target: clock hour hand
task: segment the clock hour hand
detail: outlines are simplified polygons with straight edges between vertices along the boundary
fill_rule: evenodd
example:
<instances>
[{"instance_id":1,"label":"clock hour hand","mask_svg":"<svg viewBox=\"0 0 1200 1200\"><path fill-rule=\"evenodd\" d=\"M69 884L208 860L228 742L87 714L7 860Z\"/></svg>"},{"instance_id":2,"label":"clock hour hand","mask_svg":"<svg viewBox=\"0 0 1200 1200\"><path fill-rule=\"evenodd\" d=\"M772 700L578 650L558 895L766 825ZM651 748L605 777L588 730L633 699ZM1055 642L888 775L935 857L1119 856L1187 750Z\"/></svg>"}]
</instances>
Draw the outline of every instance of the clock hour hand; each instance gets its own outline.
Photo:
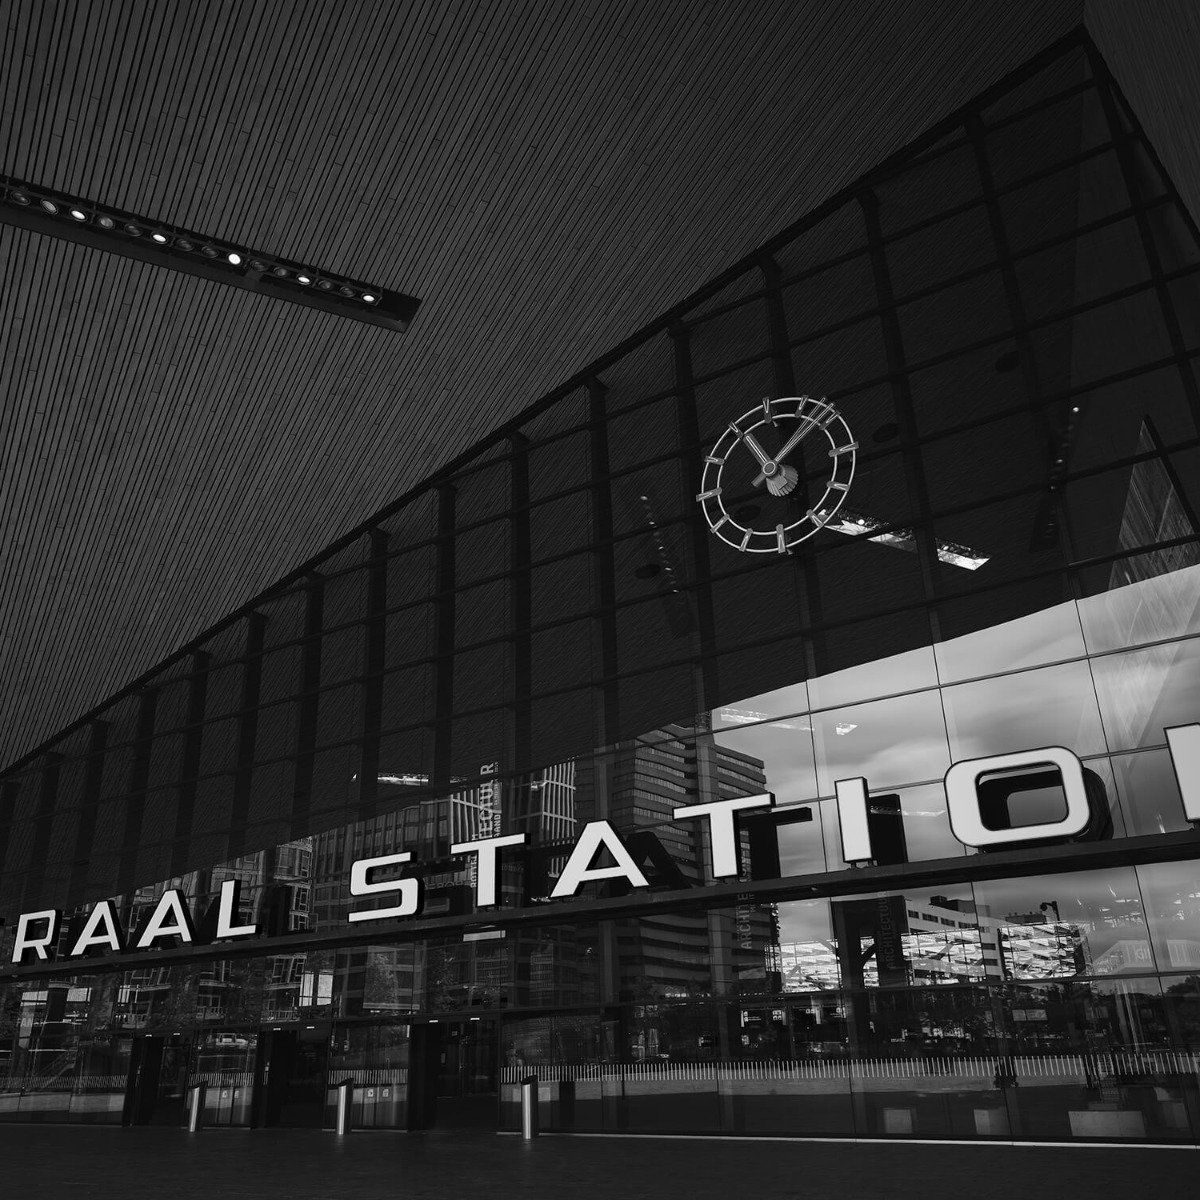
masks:
<instances>
[{"instance_id":1,"label":"clock hour hand","mask_svg":"<svg viewBox=\"0 0 1200 1200\"><path fill-rule=\"evenodd\" d=\"M794 468L779 464L777 460L772 460L751 433L746 432L741 435L758 461L762 469L754 481L755 486L759 486L766 480L768 490L774 495L781 496L789 494L794 488L799 475Z\"/></svg>"},{"instance_id":2,"label":"clock hour hand","mask_svg":"<svg viewBox=\"0 0 1200 1200\"><path fill-rule=\"evenodd\" d=\"M756 438L749 432L743 432L741 436L765 472L772 466L772 461ZM755 480L756 484L760 483L767 475L763 474Z\"/></svg>"}]
</instances>

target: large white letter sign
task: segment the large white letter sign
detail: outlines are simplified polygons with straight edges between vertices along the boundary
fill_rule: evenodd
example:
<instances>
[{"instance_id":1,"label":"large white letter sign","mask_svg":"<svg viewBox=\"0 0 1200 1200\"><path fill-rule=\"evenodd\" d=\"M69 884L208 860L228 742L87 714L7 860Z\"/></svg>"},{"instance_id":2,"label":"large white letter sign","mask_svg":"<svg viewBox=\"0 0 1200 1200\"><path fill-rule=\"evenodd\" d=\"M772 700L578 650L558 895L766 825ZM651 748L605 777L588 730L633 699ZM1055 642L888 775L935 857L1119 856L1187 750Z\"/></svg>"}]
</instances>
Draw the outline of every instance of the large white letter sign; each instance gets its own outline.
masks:
<instances>
[{"instance_id":1,"label":"large white letter sign","mask_svg":"<svg viewBox=\"0 0 1200 1200\"><path fill-rule=\"evenodd\" d=\"M237 916L239 891L239 882L235 880L227 880L221 884L219 900L218 921L215 940L224 940L252 936L257 933L257 923L252 923L247 925L235 926L233 922Z\"/></svg>"},{"instance_id":2,"label":"large white letter sign","mask_svg":"<svg viewBox=\"0 0 1200 1200\"><path fill-rule=\"evenodd\" d=\"M451 854L477 853L476 884L476 906L480 908L497 905L496 887L498 850L502 847L523 845L527 839L524 833L494 837L454 844L451 848Z\"/></svg>"},{"instance_id":3,"label":"large white letter sign","mask_svg":"<svg viewBox=\"0 0 1200 1200\"><path fill-rule=\"evenodd\" d=\"M49 949L56 939L61 918L59 910L52 909L21 914L18 920L11 960L15 964L20 964L26 951L33 950L39 960L46 961L49 957ZM30 936L30 926L37 922L46 922L46 926L39 936Z\"/></svg>"},{"instance_id":4,"label":"large white letter sign","mask_svg":"<svg viewBox=\"0 0 1200 1200\"><path fill-rule=\"evenodd\" d=\"M1186 819L1190 822L1200 821L1200 724L1191 724L1170 728L1164 730L1183 804Z\"/></svg>"},{"instance_id":5,"label":"large white letter sign","mask_svg":"<svg viewBox=\"0 0 1200 1200\"><path fill-rule=\"evenodd\" d=\"M849 864L868 862L873 858L871 838L868 819L868 794L867 781L863 776L835 781L835 792L840 831L843 860Z\"/></svg>"},{"instance_id":6,"label":"large white letter sign","mask_svg":"<svg viewBox=\"0 0 1200 1200\"><path fill-rule=\"evenodd\" d=\"M123 943L118 920L111 900L102 900L92 910L81 932L69 953L68 957L77 957L93 946L100 946L116 952L122 951Z\"/></svg>"},{"instance_id":7,"label":"large white letter sign","mask_svg":"<svg viewBox=\"0 0 1200 1200\"><path fill-rule=\"evenodd\" d=\"M952 765L945 777L948 816L954 836L969 847L986 848L1050 838L1063 838L1075 836L1085 831L1092 817L1080 759L1064 747L1050 747L1028 751L963 761ZM1057 768L1066 802L1067 812L1057 821L1002 829L989 829L982 820L977 786L980 777L989 773L1029 771L1047 767Z\"/></svg>"},{"instance_id":8,"label":"large white letter sign","mask_svg":"<svg viewBox=\"0 0 1200 1200\"><path fill-rule=\"evenodd\" d=\"M572 897L585 882L623 877L634 887L648 887L648 881L634 861L615 830L607 820L591 821L584 828L551 894L551 898ZM609 867L592 867L591 864L602 846L610 852L616 865Z\"/></svg>"},{"instance_id":9,"label":"large white letter sign","mask_svg":"<svg viewBox=\"0 0 1200 1200\"><path fill-rule=\"evenodd\" d=\"M750 796L709 802L676 808L673 813L674 820L696 817L709 819L711 854L711 874L714 879L736 877L740 871L735 814L746 809L769 807L774 804L774 797L770 792Z\"/></svg>"},{"instance_id":10,"label":"large white letter sign","mask_svg":"<svg viewBox=\"0 0 1200 1200\"><path fill-rule=\"evenodd\" d=\"M401 852L357 861L351 865L350 882L350 892L353 897L370 897L395 892L400 893L400 902L392 907L352 912L347 915L350 922L370 921L418 915L422 901L422 882L414 877L373 882L370 877L374 870L407 863L412 857L411 852Z\"/></svg>"},{"instance_id":11,"label":"large white letter sign","mask_svg":"<svg viewBox=\"0 0 1200 1200\"><path fill-rule=\"evenodd\" d=\"M136 948L141 949L150 947L156 939L177 936L184 943L193 943L195 939L191 918L183 901L179 889L168 889L162 896L136 944Z\"/></svg>"}]
</instances>

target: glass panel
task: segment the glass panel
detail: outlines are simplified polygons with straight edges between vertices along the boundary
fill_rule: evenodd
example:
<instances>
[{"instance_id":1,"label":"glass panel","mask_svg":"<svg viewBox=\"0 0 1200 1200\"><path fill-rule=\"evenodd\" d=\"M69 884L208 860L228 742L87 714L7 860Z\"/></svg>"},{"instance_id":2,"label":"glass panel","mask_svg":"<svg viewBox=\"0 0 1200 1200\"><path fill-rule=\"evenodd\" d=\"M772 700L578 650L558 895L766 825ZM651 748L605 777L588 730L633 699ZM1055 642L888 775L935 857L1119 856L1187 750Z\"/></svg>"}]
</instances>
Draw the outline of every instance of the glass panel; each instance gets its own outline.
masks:
<instances>
[{"instance_id":1,"label":"glass panel","mask_svg":"<svg viewBox=\"0 0 1200 1200\"><path fill-rule=\"evenodd\" d=\"M206 1125L222 1127L250 1125L257 1053L255 1036L243 1030L214 1029L205 1032L198 1038L192 1083L203 1082L207 1085L204 1119Z\"/></svg>"},{"instance_id":2,"label":"glass panel","mask_svg":"<svg viewBox=\"0 0 1200 1200\"><path fill-rule=\"evenodd\" d=\"M1200 637L1139 650L1098 657L1092 660L1092 670L1109 744L1115 750L1164 744L1164 728L1194 721L1200 712Z\"/></svg>"},{"instance_id":3,"label":"glass panel","mask_svg":"<svg viewBox=\"0 0 1200 1200\"><path fill-rule=\"evenodd\" d=\"M833 795L835 780L860 776L868 778L872 791L941 778L951 763L940 696L936 690L927 692L816 713L812 715L819 793L824 796Z\"/></svg>"},{"instance_id":4,"label":"glass panel","mask_svg":"<svg viewBox=\"0 0 1200 1200\"><path fill-rule=\"evenodd\" d=\"M712 717L714 729L720 729L793 714L806 712L810 706L808 684L802 681L794 684L729 704L713 711Z\"/></svg>"},{"instance_id":5,"label":"glass panel","mask_svg":"<svg viewBox=\"0 0 1200 1200\"><path fill-rule=\"evenodd\" d=\"M937 676L932 647L923 647L908 652L816 678L808 682L812 708L826 708L936 686Z\"/></svg>"},{"instance_id":6,"label":"glass panel","mask_svg":"<svg viewBox=\"0 0 1200 1200\"><path fill-rule=\"evenodd\" d=\"M1128 832L1131 836L1172 832L1189 828L1189 824L1185 818L1176 776L1170 755L1165 749L1113 756L1110 761Z\"/></svg>"},{"instance_id":7,"label":"glass panel","mask_svg":"<svg viewBox=\"0 0 1200 1200\"><path fill-rule=\"evenodd\" d=\"M344 1025L335 1028L330 1046L328 1080L335 1085L349 1078L353 1083L351 1123L355 1129L404 1128L406 1123L409 1068L409 1027L405 1025L364 1026ZM325 1103L325 1125L333 1126L336 1112L336 1088L329 1087Z\"/></svg>"},{"instance_id":8,"label":"glass panel","mask_svg":"<svg viewBox=\"0 0 1200 1200\"><path fill-rule=\"evenodd\" d=\"M1141 886L1156 963L1160 972L1179 971L1200 972L1200 875L1194 862L1146 864L1137 868L1137 876Z\"/></svg>"},{"instance_id":9,"label":"glass panel","mask_svg":"<svg viewBox=\"0 0 1200 1200\"><path fill-rule=\"evenodd\" d=\"M935 646L938 674L943 683L1019 670L1027 667L1084 656L1085 651L1077 610L1073 601L944 642Z\"/></svg>"},{"instance_id":10,"label":"glass panel","mask_svg":"<svg viewBox=\"0 0 1200 1200\"><path fill-rule=\"evenodd\" d=\"M1123 868L980 882L973 887L980 918L986 918L998 955L1001 976L1013 979L1045 979L1089 975L1102 976L1145 971L1151 964L1149 941L1140 892L1133 868Z\"/></svg>"},{"instance_id":11,"label":"glass panel","mask_svg":"<svg viewBox=\"0 0 1200 1200\"><path fill-rule=\"evenodd\" d=\"M1016 1136L1052 1140L1071 1138L1091 1141L1190 1140L1187 1111L1196 1101L1195 1067L1169 1045L1166 1014L1157 979L1131 979L1013 988L1000 995L1013 1052L1005 1062L1007 1093Z\"/></svg>"},{"instance_id":12,"label":"glass panel","mask_svg":"<svg viewBox=\"0 0 1200 1200\"><path fill-rule=\"evenodd\" d=\"M1086 661L1081 661L944 688L942 692L954 761L1021 751L1037 747L1061 745L1081 756L1107 751Z\"/></svg>"},{"instance_id":13,"label":"glass panel","mask_svg":"<svg viewBox=\"0 0 1200 1200\"><path fill-rule=\"evenodd\" d=\"M1200 566L1191 565L1163 572L1162 557L1187 552L1189 564L1195 547L1184 547L1174 552L1156 552L1121 560L1111 570L1109 589L1079 600L1079 610L1089 650L1094 653L1200 632Z\"/></svg>"}]
</instances>

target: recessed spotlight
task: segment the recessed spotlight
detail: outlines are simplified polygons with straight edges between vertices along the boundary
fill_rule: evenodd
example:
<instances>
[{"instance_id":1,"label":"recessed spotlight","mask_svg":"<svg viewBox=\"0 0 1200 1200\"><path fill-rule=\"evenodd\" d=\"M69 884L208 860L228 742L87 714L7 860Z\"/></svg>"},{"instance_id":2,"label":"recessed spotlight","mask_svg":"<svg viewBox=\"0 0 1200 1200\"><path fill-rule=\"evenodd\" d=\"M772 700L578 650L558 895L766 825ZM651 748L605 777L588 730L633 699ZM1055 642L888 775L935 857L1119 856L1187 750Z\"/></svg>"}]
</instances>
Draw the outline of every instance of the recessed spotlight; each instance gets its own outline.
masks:
<instances>
[{"instance_id":1,"label":"recessed spotlight","mask_svg":"<svg viewBox=\"0 0 1200 1200\"><path fill-rule=\"evenodd\" d=\"M12 198L14 202L20 205L27 205L30 203L30 199L28 195L19 191L14 191L12 194Z\"/></svg>"},{"instance_id":2,"label":"recessed spotlight","mask_svg":"<svg viewBox=\"0 0 1200 1200\"><path fill-rule=\"evenodd\" d=\"M142 232L139 226L131 222L125 225L125 231L134 236L138 236Z\"/></svg>"},{"instance_id":3,"label":"recessed spotlight","mask_svg":"<svg viewBox=\"0 0 1200 1200\"><path fill-rule=\"evenodd\" d=\"M1073 406L1071 410L1072 414L1077 414L1081 411L1079 406Z\"/></svg>"},{"instance_id":4,"label":"recessed spotlight","mask_svg":"<svg viewBox=\"0 0 1200 1200\"><path fill-rule=\"evenodd\" d=\"M258 272L266 271L267 265L264 261L257 259L252 259L248 265L250 270Z\"/></svg>"},{"instance_id":5,"label":"recessed spotlight","mask_svg":"<svg viewBox=\"0 0 1200 1200\"><path fill-rule=\"evenodd\" d=\"M45 199L41 201L41 207L47 212L51 214L56 214L58 211L58 206L52 201Z\"/></svg>"},{"instance_id":6,"label":"recessed spotlight","mask_svg":"<svg viewBox=\"0 0 1200 1200\"><path fill-rule=\"evenodd\" d=\"M242 261L241 256L235 252L229 252L226 257L228 262L233 265L240 265Z\"/></svg>"},{"instance_id":7,"label":"recessed spotlight","mask_svg":"<svg viewBox=\"0 0 1200 1200\"><path fill-rule=\"evenodd\" d=\"M367 303L376 303L376 297L372 294L364 293L362 297L363 301Z\"/></svg>"},{"instance_id":8,"label":"recessed spotlight","mask_svg":"<svg viewBox=\"0 0 1200 1200\"><path fill-rule=\"evenodd\" d=\"M109 229L113 229L115 225L113 218L103 215L98 218L98 223L102 228Z\"/></svg>"},{"instance_id":9,"label":"recessed spotlight","mask_svg":"<svg viewBox=\"0 0 1200 1200\"><path fill-rule=\"evenodd\" d=\"M304 285L308 285L312 282L311 277L306 274L302 273L297 276L298 282Z\"/></svg>"},{"instance_id":10,"label":"recessed spotlight","mask_svg":"<svg viewBox=\"0 0 1200 1200\"><path fill-rule=\"evenodd\" d=\"M185 238L181 238L176 241L176 246L181 250L186 251L190 251L194 249L193 243L189 240Z\"/></svg>"},{"instance_id":11,"label":"recessed spotlight","mask_svg":"<svg viewBox=\"0 0 1200 1200\"><path fill-rule=\"evenodd\" d=\"M168 240L167 235L159 231L154 231L151 236L156 243L162 244L166 244Z\"/></svg>"},{"instance_id":12,"label":"recessed spotlight","mask_svg":"<svg viewBox=\"0 0 1200 1200\"><path fill-rule=\"evenodd\" d=\"M206 257L213 259L219 257L219 252L215 247L209 246L202 247L201 253Z\"/></svg>"},{"instance_id":13,"label":"recessed spotlight","mask_svg":"<svg viewBox=\"0 0 1200 1200\"><path fill-rule=\"evenodd\" d=\"M344 297L350 298L354 296L354 290L344 285L338 288L338 293Z\"/></svg>"},{"instance_id":14,"label":"recessed spotlight","mask_svg":"<svg viewBox=\"0 0 1200 1200\"><path fill-rule=\"evenodd\" d=\"M287 269L282 267L275 267L272 272L276 277L287 277L288 273Z\"/></svg>"},{"instance_id":15,"label":"recessed spotlight","mask_svg":"<svg viewBox=\"0 0 1200 1200\"><path fill-rule=\"evenodd\" d=\"M327 280L321 280L317 285L319 289L328 291L333 289L333 284Z\"/></svg>"},{"instance_id":16,"label":"recessed spotlight","mask_svg":"<svg viewBox=\"0 0 1200 1200\"><path fill-rule=\"evenodd\" d=\"M71 208L70 213L71 217L78 221L86 221L88 215L80 209L76 208Z\"/></svg>"}]
</instances>

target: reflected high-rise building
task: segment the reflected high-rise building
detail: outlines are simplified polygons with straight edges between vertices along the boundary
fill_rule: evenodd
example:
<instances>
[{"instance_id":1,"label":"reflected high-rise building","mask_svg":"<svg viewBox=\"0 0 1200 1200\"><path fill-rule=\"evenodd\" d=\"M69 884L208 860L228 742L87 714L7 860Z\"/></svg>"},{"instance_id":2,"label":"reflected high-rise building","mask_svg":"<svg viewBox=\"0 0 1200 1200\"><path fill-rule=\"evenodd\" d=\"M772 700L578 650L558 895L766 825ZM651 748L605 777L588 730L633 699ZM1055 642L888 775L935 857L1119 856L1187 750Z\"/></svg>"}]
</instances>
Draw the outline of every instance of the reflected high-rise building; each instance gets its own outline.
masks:
<instances>
[{"instance_id":1,"label":"reflected high-rise building","mask_svg":"<svg viewBox=\"0 0 1200 1200\"><path fill-rule=\"evenodd\" d=\"M766 781L761 760L714 743L701 727L674 725L616 745L578 766L579 809L589 820L603 817L628 834L628 842L652 882L664 886L699 886L709 877L707 837L699 822L676 822L671 817L676 808L765 791ZM770 908L746 902L728 913L698 914L677 911L616 923L617 988L621 994L643 998L736 993L741 986L761 990L777 937ZM741 835L743 873L748 867L748 838Z\"/></svg>"}]
</instances>

